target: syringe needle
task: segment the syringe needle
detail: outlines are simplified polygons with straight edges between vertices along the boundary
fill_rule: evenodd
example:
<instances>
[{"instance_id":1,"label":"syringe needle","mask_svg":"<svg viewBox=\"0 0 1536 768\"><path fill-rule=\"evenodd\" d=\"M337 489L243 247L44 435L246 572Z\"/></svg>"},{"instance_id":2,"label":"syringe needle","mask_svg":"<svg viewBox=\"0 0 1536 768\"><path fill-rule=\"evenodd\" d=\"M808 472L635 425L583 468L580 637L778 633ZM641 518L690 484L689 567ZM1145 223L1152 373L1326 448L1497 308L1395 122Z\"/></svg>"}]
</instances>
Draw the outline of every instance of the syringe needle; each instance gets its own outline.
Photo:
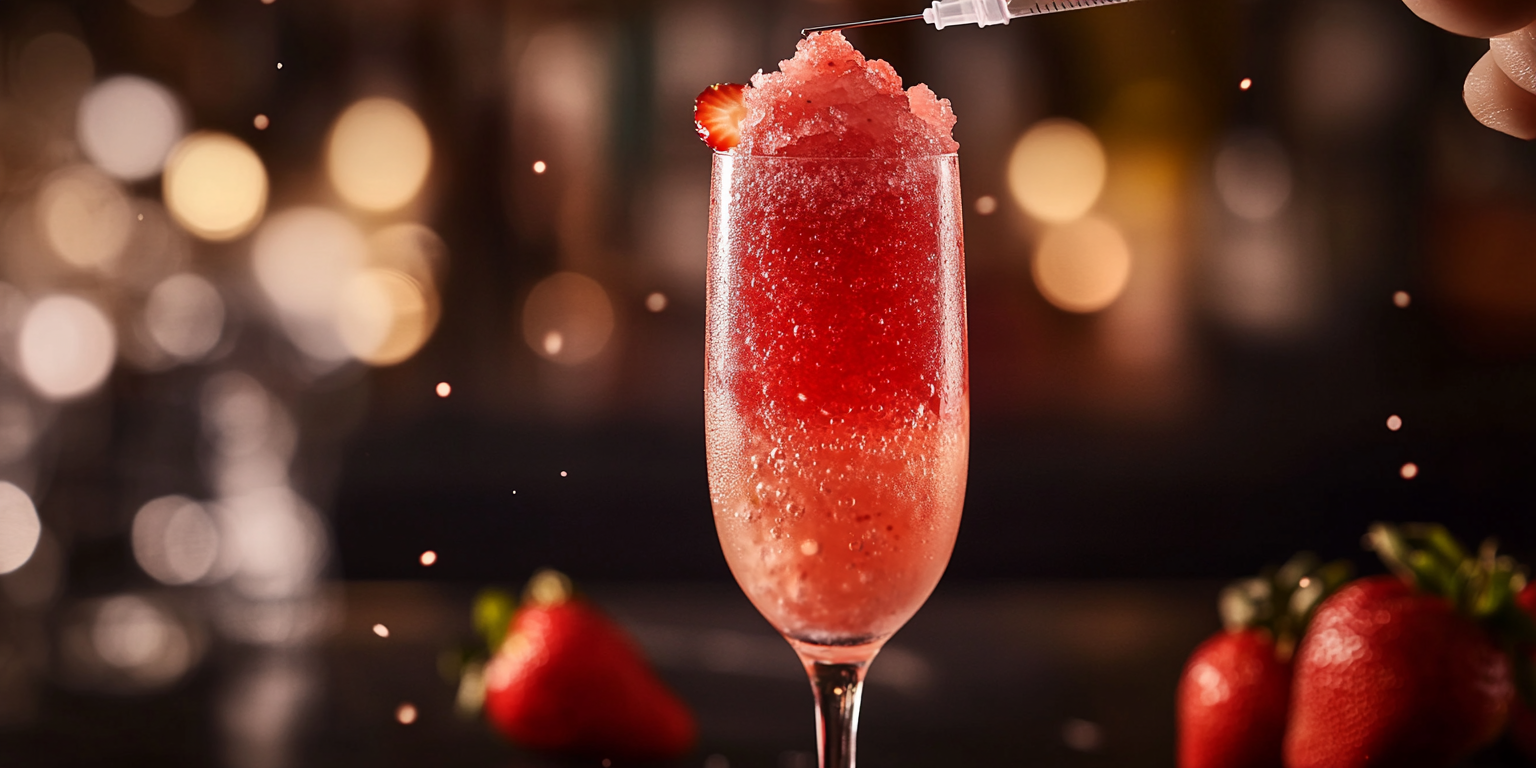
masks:
<instances>
[{"instance_id":1,"label":"syringe needle","mask_svg":"<svg viewBox=\"0 0 1536 768\"><path fill-rule=\"evenodd\" d=\"M815 32L860 28L909 21L920 20L924 19L924 14L917 14L892 17L856 22L809 27L802 30L802 36Z\"/></svg>"},{"instance_id":2,"label":"syringe needle","mask_svg":"<svg viewBox=\"0 0 1536 768\"><path fill-rule=\"evenodd\" d=\"M975 24L982 27L998 24L1007 24L1013 18L1048 14L1127 2L1132 0L934 0L930 8L925 9L923 13L841 24L811 27L802 30L802 35L823 31L859 28L921 19L939 29L962 24Z\"/></svg>"}]
</instances>

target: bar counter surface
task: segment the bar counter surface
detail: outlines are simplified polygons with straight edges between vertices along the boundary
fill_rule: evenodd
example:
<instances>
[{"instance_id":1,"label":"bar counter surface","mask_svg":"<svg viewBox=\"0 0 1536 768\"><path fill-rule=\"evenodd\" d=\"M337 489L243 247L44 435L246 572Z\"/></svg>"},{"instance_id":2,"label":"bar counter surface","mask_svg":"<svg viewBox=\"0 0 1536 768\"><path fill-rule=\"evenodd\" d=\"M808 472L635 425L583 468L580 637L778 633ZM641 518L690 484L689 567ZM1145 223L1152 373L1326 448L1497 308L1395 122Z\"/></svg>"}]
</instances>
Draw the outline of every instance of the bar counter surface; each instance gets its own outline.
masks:
<instances>
[{"instance_id":1,"label":"bar counter surface","mask_svg":"<svg viewBox=\"0 0 1536 768\"><path fill-rule=\"evenodd\" d=\"M330 587L331 627L312 643L286 648L216 643L189 676L165 691L131 696L85 693L51 681L35 686L29 719L0 727L0 766L228 766L232 768L478 766L529 768L600 765L600 760L563 760L524 752L503 742L481 723L454 714L454 689L438 674L439 653L468 636L473 587L417 582L353 582ZM868 768L935 766L1173 766L1173 696L1183 661L1198 642L1217 628L1214 582L945 583L872 666L861 724L860 763ZM662 765L713 768L812 768L814 764L810 690L792 652L732 584L590 585L586 593L629 630L698 716L702 735L694 754ZM1471 765L1519 765L1496 749ZM404 704L410 704L415 720L400 723Z\"/></svg>"}]
</instances>

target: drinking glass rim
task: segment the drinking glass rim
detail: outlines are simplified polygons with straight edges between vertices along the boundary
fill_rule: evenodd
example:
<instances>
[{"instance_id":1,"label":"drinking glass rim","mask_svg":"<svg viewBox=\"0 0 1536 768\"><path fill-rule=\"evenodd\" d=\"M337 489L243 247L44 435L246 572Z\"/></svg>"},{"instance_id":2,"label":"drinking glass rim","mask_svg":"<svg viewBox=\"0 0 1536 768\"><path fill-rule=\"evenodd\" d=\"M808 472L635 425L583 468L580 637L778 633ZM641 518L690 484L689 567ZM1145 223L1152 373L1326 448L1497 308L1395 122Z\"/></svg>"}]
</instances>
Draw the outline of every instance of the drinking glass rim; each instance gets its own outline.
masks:
<instances>
[{"instance_id":1,"label":"drinking glass rim","mask_svg":"<svg viewBox=\"0 0 1536 768\"><path fill-rule=\"evenodd\" d=\"M837 161L922 160L952 158L958 158L958 152L954 152L909 156L789 156L746 154L735 154L729 151L717 151L712 151L713 157L721 157L739 159L782 161Z\"/></svg>"}]
</instances>

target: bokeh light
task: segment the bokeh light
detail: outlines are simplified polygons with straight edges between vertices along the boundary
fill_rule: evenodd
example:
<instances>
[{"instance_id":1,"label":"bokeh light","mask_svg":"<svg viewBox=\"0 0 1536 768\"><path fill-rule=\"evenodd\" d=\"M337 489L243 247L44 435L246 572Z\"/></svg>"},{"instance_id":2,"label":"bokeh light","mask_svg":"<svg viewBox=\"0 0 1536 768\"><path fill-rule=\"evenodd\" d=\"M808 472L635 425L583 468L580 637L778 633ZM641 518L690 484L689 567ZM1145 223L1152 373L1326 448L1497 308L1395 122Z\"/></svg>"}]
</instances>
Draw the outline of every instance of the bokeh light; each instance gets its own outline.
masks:
<instances>
[{"instance_id":1,"label":"bokeh light","mask_svg":"<svg viewBox=\"0 0 1536 768\"><path fill-rule=\"evenodd\" d=\"M331 316L341 293L349 281L367 261L367 244L358 228L340 214L320 208L295 208L272 216L257 233L252 250L253 267L258 283L267 297L281 311L308 318L327 318Z\"/></svg>"},{"instance_id":2,"label":"bokeh light","mask_svg":"<svg viewBox=\"0 0 1536 768\"><path fill-rule=\"evenodd\" d=\"M102 601L97 609L90 630L91 644L102 662L126 675L134 687L150 688L166 685L180 678L198 658L200 649L178 618L154 602L135 595L120 595Z\"/></svg>"},{"instance_id":3,"label":"bokeh light","mask_svg":"<svg viewBox=\"0 0 1536 768\"><path fill-rule=\"evenodd\" d=\"M1276 140L1263 133L1242 133L1230 137L1219 150L1214 163L1214 183L1219 196L1226 208L1237 216L1250 221L1265 221L1273 218L1283 210L1290 199L1293 182L1291 168L1285 152Z\"/></svg>"},{"instance_id":4,"label":"bokeh light","mask_svg":"<svg viewBox=\"0 0 1536 768\"><path fill-rule=\"evenodd\" d=\"M310 594L326 560L329 539L317 511L287 487L269 487L222 500L216 507L216 517L221 535L221 557L233 571L231 581L237 591L248 598L268 601Z\"/></svg>"},{"instance_id":5,"label":"bokeh light","mask_svg":"<svg viewBox=\"0 0 1536 768\"><path fill-rule=\"evenodd\" d=\"M1129 279L1132 265L1131 251L1123 235L1110 221L1097 217L1088 217L1075 222L1051 228L1038 243L1033 262L1034 279L1042 295L1059 309L1079 313L1096 312L1112 304L1123 292Z\"/></svg>"},{"instance_id":6,"label":"bokeh light","mask_svg":"<svg viewBox=\"0 0 1536 768\"><path fill-rule=\"evenodd\" d=\"M18 338L17 349L22 375L38 394L53 400L67 400L87 394L97 388L106 378L112 367L116 352L116 337L113 327L105 314L93 304L75 296L53 295L36 302L25 315Z\"/></svg>"},{"instance_id":7,"label":"bokeh light","mask_svg":"<svg viewBox=\"0 0 1536 768\"><path fill-rule=\"evenodd\" d=\"M371 628L375 635L381 638L388 638L390 635L389 629L384 624L376 624Z\"/></svg>"},{"instance_id":8,"label":"bokeh light","mask_svg":"<svg viewBox=\"0 0 1536 768\"><path fill-rule=\"evenodd\" d=\"M398 209L411 201L420 190L430 168L432 156L430 138L421 120L411 108L393 99L371 98L354 103L337 120L331 131L327 149L327 166L332 184L348 203L369 211L388 211Z\"/></svg>"},{"instance_id":9,"label":"bokeh light","mask_svg":"<svg viewBox=\"0 0 1536 768\"><path fill-rule=\"evenodd\" d=\"M41 523L31 498L20 488L9 482L0 482L0 574L10 573L24 566L32 556L38 544L42 531Z\"/></svg>"},{"instance_id":10,"label":"bokeh light","mask_svg":"<svg viewBox=\"0 0 1536 768\"><path fill-rule=\"evenodd\" d=\"M12 92L23 103L46 112L51 112L74 104L79 97L90 85L94 76L94 60L88 47L76 37L59 32L50 32L38 36L25 43L10 64L9 78Z\"/></svg>"},{"instance_id":11,"label":"bokeh light","mask_svg":"<svg viewBox=\"0 0 1536 768\"><path fill-rule=\"evenodd\" d=\"M1103 190L1107 171L1105 151L1097 136L1084 125L1067 119L1053 118L1036 123L1015 144L1008 165L1008 184L1015 200L1026 213L1037 219L1048 222L1068 222L1085 215L1094 205Z\"/></svg>"},{"instance_id":12,"label":"bokeh light","mask_svg":"<svg viewBox=\"0 0 1536 768\"><path fill-rule=\"evenodd\" d=\"M1329 2L1305 7L1290 36L1287 73L1293 115L1303 127L1325 133L1342 134L1381 124L1414 83L1410 39L1389 5L1358 0L1351 2Z\"/></svg>"},{"instance_id":13,"label":"bokeh light","mask_svg":"<svg viewBox=\"0 0 1536 768\"><path fill-rule=\"evenodd\" d=\"M224 302L214 285L202 277L189 273L182 273L167 278L152 289L145 304L144 323L150 337L162 352L179 361L188 362L200 359L214 349L222 335L225 316Z\"/></svg>"},{"instance_id":14,"label":"bokeh light","mask_svg":"<svg viewBox=\"0 0 1536 768\"><path fill-rule=\"evenodd\" d=\"M1225 236L1210 262L1209 297L1217 317L1242 332L1277 338L1298 334L1315 321L1320 299L1318 270L1296 232L1278 220L1239 228Z\"/></svg>"},{"instance_id":15,"label":"bokeh light","mask_svg":"<svg viewBox=\"0 0 1536 768\"><path fill-rule=\"evenodd\" d=\"M424 566L431 566L437 561L438 557L437 552L430 550L422 552L419 558L420 563Z\"/></svg>"},{"instance_id":16,"label":"bokeh light","mask_svg":"<svg viewBox=\"0 0 1536 768\"><path fill-rule=\"evenodd\" d=\"M105 172L121 179L133 181L151 177L160 171L170 151L184 133L182 112L174 96L163 85L141 77L124 75L103 80L88 91L81 101L77 117L77 136L86 156Z\"/></svg>"},{"instance_id":17,"label":"bokeh light","mask_svg":"<svg viewBox=\"0 0 1536 768\"><path fill-rule=\"evenodd\" d=\"M446 269L447 255L446 246L438 235L428 227L415 223L403 223L386 226L368 237L368 259L370 266L393 270L404 273L426 289L438 287Z\"/></svg>"},{"instance_id":18,"label":"bokeh light","mask_svg":"<svg viewBox=\"0 0 1536 768\"><path fill-rule=\"evenodd\" d=\"M219 535L212 518L201 505L183 496L166 496L152 500L141 507L134 517L131 537L133 554L140 567L150 576L163 584L178 585L193 583L207 575L214 564L219 552Z\"/></svg>"},{"instance_id":19,"label":"bokeh light","mask_svg":"<svg viewBox=\"0 0 1536 768\"><path fill-rule=\"evenodd\" d=\"M1400 430L1403 425L1403 421L1400 416L1394 414L1389 417L1386 422L1386 425L1389 430L1394 432Z\"/></svg>"},{"instance_id":20,"label":"bokeh light","mask_svg":"<svg viewBox=\"0 0 1536 768\"><path fill-rule=\"evenodd\" d=\"M607 344L614 330L614 312L607 294L594 279L572 272L560 272L546 278L537 284L530 293L523 307L523 334L526 342L537 354L556 362L570 365L582 363L598 355Z\"/></svg>"},{"instance_id":21,"label":"bokeh light","mask_svg":"<svg viewBox=\"0 0 1536 768\"><path fill-rule=\"evenodd\" d=\"M1420 471L1418 465L1412 462L1409 462L1402 465L1399 472L1400 476L1406 480L1411 480L1417 477Z\"/></svg>"},{"instance_id":22,"label":"bokeh light","mask_svg":"<svg viewBox=\"0 0 1536 768\"><path fill-rule=\"evenodd\" d=\"M436 299L425 292L420 284L404 273L386 269L366 269L353 276L343 290L338 311L338 331L349 352L358 359L373 365L386 366L402 362L416 353L429 337L437 321Z\"/></svg>"},{"instance_id":23,"label":"bokeh light","mask_svg":"<svg viewBox=\"0 0 1536 768\"><path fill-rule=\"evenodd\" d=\"M246 233L256 224L265 209L268 190L268 178L261 160L249 146L235 137L220 133L200 132L188 136L175 146L165 164L163 187L165 203L178 223L197 236L214 241L230 240Z\"/></svg>"},{"instance_id":24,"label":"bokeh light","mask_svg":"<svg viewBox=\"0 0 1536 768\"><path fill-rule=\"evenodd\" d=\"M435 388L435 393L441 398L447 398L452 392L452 387L450 383L445 381L446 382L439 382Z\"/></svg>"},{"instance_id":25,"label":"bokeh light","mask_svg":"<svg viewBox=\"0 0 1536 768\"><path fill-rule=\"evenodd\" d=\"M416 707L410 703L402 703L397 707L395 715L397 721L404 725L409 725L415 722L418 717L418 711Z\"/></svg>"},{"instance_id":26,"label":"bokeh light","mask_svg":"<svg viewBox=\"0 0 1536 768\"><path fill-rule=\"evenodd\" d=\"M50 176L40 191L36 211L39 227L51 249L68 264L83 269L111 270L128 241L135 218L128 199L115 182L88 166L73 166Z\"/></svg>"},{"instance_id":27,"label":"bokeh light","mask_svg":"<svg viewBox=\"0 0 1536 768\"><path fill-rule=\"evenodd\" d=\"M212 450L207 462L212 485L221 496L230 497L275 487L287 487L288 469L297 443L297 427L284 405L252 376L238 371L224 371L210 378L203 386L201 408L202 424Z\"/></svg>"}]
</instances>

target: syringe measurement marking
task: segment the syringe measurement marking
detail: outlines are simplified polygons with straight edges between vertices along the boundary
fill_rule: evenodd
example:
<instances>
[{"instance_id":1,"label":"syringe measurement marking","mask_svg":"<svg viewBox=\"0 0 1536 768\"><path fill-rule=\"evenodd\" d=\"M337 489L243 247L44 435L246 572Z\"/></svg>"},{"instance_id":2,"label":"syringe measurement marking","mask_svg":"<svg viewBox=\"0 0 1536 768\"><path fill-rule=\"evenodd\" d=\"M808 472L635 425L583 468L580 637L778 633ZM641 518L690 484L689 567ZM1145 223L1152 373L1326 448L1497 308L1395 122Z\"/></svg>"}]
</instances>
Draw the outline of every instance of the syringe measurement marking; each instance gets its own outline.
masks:
<instances>
[{"instance_id":1,"label":"syringe measurement marking","mask_svg":"<svg viewBox=\"0 0 1536 768\"><path fill-rule=\"evenodd\" d=\"M1023 13L1011 18L1019 18L1034 15L1041 15L1090 7L1130 2L1134 0L1068 0L1064 3L1057 0L1056 0L1043 7L1038 2Z\"/></svg>"}]
</instances>

